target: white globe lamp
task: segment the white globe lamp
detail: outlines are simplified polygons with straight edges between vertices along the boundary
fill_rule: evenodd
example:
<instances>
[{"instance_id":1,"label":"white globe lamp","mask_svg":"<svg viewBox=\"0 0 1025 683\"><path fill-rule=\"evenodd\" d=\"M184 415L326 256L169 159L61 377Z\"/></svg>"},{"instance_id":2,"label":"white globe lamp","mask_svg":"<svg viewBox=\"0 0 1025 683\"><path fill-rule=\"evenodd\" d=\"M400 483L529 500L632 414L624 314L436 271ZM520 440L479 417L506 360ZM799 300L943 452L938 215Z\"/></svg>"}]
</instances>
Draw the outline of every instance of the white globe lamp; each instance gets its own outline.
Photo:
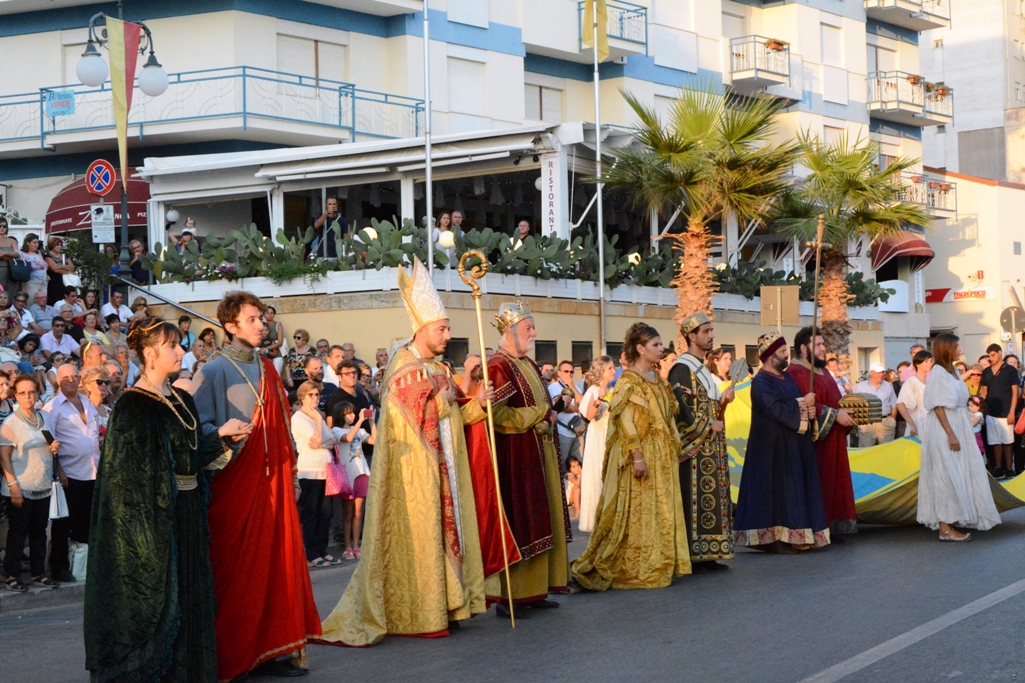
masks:
<instances>
[{"instance_id":1,"label":"white globe lamp","mask_svg":"<svg viewBox=\"0 0 1025 683\"><path fill-rule=\"evenodd\" d=\"M446 249L454 247L455 243L455 237L453 232L449 231L445 231L440 234L438 242L441 247Z\"/></svg>"},{"instance_id":2,"label":"white globe lamp","mask_svg":"<svg viewBox=\"0 0 1025 683\"><path fill-rule=\"evenodd\" d=\"M152 97L157 97L163 94L168 89L168 76L156 59L155 55L151 53L145 66L138 79L140 88L145 95Z\"/></svg>"},{"instance_id":3,"label":"white globe lamp","mask_svg":"<svg viewBox=\"0 0 1025 683\"><path fill-rule=\"evenodd\" d=\"M108 67L106 62L101 56L93 43L90 41L76 68L76 74L81 83L90 87L99 87L107 80L109 73Z\"/></svg>"}]
</instances>

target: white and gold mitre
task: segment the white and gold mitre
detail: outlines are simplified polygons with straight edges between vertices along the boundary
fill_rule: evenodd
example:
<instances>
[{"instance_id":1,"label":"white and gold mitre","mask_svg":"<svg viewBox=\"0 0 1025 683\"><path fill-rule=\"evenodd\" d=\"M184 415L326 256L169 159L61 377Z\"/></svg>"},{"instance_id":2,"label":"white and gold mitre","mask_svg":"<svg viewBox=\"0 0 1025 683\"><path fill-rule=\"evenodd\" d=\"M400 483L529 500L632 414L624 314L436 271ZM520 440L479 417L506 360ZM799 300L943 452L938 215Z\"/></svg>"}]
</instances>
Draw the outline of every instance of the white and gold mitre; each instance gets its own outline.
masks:
<instances>
[{"instance_id":1,"label":"white and gold mitre","mask_svg":"<svg viewBox=\"0 0 1025 683\"><path fill-rule=\"evenodd\" d=\"M501 305L496 316L496 326L500 334L504 334L509 329L519 322L527 318L533 318L532 314L522 302L506 303Z\"/></svg>"},{"instance_id":2,"label":"white and gold mitre","mask_svg":"<svg viewBox=\"0 0 1025 683\"><path fill-rule=\"evenodd\" d=\"M426 325L449 317L426 267L414 256L413 276L408 275L404 268L398 267L398 286L409 317L412 328L414 334Z\"/></svg>"}]
</instances>

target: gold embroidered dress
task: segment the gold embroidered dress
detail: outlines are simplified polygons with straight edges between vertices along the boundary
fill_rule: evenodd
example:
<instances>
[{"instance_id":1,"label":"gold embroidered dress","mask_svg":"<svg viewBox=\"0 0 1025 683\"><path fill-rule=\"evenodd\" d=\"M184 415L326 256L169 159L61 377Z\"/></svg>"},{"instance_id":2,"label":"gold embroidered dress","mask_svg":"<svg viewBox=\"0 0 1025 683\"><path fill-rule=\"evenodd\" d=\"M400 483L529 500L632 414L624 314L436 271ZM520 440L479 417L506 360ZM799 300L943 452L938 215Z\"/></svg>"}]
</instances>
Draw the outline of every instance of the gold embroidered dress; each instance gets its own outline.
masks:
<instances>
[{"instance_id":1,"label":"gold embroidered dress","mask_svg":"<svg viewBox=\"0 0 1025 683\"><path fill-rule=\"evenodd\" d=\"M455 384L447 368L436 360L421 358L412 342L394 353L385 374L378 433L369 484L361 559L338 605L323 623L322 642L359 646L376 644L388 634L435 636L446 635L449 621L463 620L485 611L484 577L471 476L463 426L484 419L484 412L477 400L460 407L442 394ZM415 264L412 284L400 273L400 288L409 308L411 299L419 302L409 312L415 329L447 316L439 300L433 303L439 309L433 317L427 313L436 294L419 262Z\"/></svg>"},{"instance_id":2,"label":"gold embroidered dress","mask_svg":"<svg viewBox=\"0 0 1025 683\"><path fill-rule=\"evenodd\" d=\"M572 565L573 575L583 587L594 590L668 587L675 577L690 574L691 568L679 478L678 457L681 448L674 417L679 407L668 383L661 379L650 381L627 369L617 382L610 406L603 491L598 506L595 528L586 550ZM641 480L634 478L632 454L636 449L644 454L649 476Z\"/></svg>"}]
</instances>

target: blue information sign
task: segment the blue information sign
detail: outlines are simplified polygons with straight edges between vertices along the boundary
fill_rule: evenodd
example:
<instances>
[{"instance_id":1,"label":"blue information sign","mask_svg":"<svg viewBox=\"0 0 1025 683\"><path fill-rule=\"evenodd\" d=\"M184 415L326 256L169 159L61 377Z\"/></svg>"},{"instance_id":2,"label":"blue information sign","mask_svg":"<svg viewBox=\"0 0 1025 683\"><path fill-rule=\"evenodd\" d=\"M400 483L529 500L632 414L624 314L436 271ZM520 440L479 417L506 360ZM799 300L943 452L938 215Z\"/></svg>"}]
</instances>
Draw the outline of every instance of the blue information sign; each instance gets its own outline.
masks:
<instances>
[{"instance_id":1,"label":"blue information sign","mask_svg":"<svg viewBox=\"0 0 1025 683\"><path fill-rule=\"evenodd\" d=\"M49 90L44 92L46 116L49 117L71 115L75 113L75 94L74 90L61 90L59 91Z\"/></svg>"}]
</instances>

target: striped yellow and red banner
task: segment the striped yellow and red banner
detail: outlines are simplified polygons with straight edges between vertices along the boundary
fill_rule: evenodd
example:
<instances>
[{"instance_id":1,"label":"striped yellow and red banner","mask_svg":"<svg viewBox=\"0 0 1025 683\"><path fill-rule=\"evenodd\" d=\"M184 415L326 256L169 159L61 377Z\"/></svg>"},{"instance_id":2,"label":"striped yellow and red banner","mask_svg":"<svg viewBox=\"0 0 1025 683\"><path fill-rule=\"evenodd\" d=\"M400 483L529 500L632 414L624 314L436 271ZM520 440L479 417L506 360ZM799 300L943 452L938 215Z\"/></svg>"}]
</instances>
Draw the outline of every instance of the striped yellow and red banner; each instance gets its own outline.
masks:
<instances>
[{"instance_id":1,"label":"striped yellow and red banner","mask_svg":"<svg viewBox=\"0 0 1025 683\"><path fill-rule=\"evenodd\" d=\"M110 60L112 90L115 122L118 142L121 175L121 179L127 179L127 128L129 111L131 107L141 32L141 25L107 17L106 22Z\"/></svg>"}]
</instances>

